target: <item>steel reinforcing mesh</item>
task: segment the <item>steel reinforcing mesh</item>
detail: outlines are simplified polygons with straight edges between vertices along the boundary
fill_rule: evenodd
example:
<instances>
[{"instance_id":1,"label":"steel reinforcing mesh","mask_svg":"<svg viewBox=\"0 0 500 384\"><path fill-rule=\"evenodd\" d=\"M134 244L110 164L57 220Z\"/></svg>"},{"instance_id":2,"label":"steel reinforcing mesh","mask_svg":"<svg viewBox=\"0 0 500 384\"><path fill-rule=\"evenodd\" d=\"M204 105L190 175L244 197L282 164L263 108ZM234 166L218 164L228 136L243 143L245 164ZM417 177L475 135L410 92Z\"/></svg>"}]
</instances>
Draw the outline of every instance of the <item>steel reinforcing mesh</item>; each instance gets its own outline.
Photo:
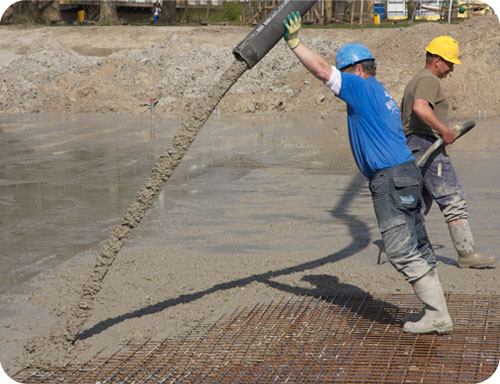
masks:
<instances>
[{"instance_id":1,"label":"steel reinforcing mesh","mask_svg":"<svg viewBox=\"0 0 500 384\"><path fill-rule=\"evenodd\" d=\"M483 296L451 294L447 295L448 308L454 323L454 331L447 335L412 335L403 333L401 320L409 310L420 311L420 305L414 295L352 295L340 294L335 297L306 297L273 302L239 310L216 323L197 326L184 335L162 340L142 342L131 340L112 356L95 358L80 366L70 365L57 368L26 367L12 378L23 383L294 383L479 383L489 378L498 367L500 356L500 295Z\"/></svg>"}]
</instances>

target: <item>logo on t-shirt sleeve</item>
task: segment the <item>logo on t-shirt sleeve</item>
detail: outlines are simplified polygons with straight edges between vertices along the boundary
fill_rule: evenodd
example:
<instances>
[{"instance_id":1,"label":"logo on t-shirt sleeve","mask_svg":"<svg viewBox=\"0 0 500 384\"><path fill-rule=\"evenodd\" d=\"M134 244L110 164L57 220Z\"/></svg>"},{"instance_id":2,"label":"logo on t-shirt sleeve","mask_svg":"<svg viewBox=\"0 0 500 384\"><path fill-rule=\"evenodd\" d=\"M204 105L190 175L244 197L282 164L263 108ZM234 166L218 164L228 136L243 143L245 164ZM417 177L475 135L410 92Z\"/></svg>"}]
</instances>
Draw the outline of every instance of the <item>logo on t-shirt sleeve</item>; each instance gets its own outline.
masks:
<instances>
[{"instance_id":1,"label":"logo on t-shirt sleeve","mask_svg":"<svg viewBox=\"0 0 500 384\"><path fill-rule=\"evenodd\" d=\"M388 90L384 90L386 99L390 99L385 103L387 109L390 111L391 115L395 114L395 113L399 114L399 109L397 105L390 94L386 91Z\"/></svg>"},{"instance_id":2,"label":"logo on t-shirt sleeve","mask_svg":"<svg viewBox=\"0 0 500 384\"><path fill-rule=\"evenodd\" d=\"M388 100L385 104L387 108L391 113L391 115L398 113L399 115L399 110L397 105L393 99Z\"/></svg>"}]
</instances>

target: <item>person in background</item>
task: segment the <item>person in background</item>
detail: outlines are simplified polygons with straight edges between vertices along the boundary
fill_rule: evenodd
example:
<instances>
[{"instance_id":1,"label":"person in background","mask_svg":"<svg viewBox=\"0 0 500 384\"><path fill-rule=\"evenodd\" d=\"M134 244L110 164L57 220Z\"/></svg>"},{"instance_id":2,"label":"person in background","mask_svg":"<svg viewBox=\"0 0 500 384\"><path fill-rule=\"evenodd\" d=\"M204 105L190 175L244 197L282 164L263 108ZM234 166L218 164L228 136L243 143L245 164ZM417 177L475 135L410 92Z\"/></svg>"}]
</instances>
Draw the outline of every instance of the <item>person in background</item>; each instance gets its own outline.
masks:
<instances>
[{"instance_id":1,"label":"person in background","mask_svg":"<svg viewBox=\"0 0 500 384\"><path fill-rule=\"evenodd\" d=\"M154 6L153 9L153 23L157 23L157 22L159 19L162 9L162 8L161 4L157 1Z\"/></svg>"},{"instance_id":2,"label":"person in background","mask_svg":"<svg viewBox=\"0 0 500 384\"><path fill-rule=\"evenodd\" d=\"M347 121L351 150L358 167L363 175L368 179L374 209L388 259L412 286L416 295L424 305L422 310L419 314L408 313L403 320L403 331L411 333L447 333L452 330L453 324L448 312L446 301L436 269L436 260L427 238L421 211L423 182L421 173L407 145L401 122L400 112L397 104L376 77L376 60L365 46L355 43L342 46L336 54L336 66L330 66L325 59L308 48L298 37L298 33L301 28L301 18L299 13L293 12L283 22L286 28L285 39L288 45L299 60L315 77L322 81L337 97L347 104Z\"/></svg>"},{"instance_id":3,"label":"person in background","mask_svg":"<svg viewBox=\"0 0 500 384\"><path fill-rule=\"evenodd\" d=\"M408 145L417 161L438 138L442 137L444 144L450 144L454 142L455 136L454 130L448 128L448 101L441 87L440 79L446 78L453 70L455 64L461 64L459 57L459 49L457 41L449 36L441 36L432 40L426 48L426 58L425 67L421 70L410 80L405 89L400 109L403 127L408 140ZM463 268L481 268L493 266L497 261L497 257L482 255L476 252L475 246L468 219L469 215L465 197L465 193L459 182L453 166L444 146L441 146L426 162L422 168L424 183L424 193L430 194L429 202L436 201L445 218L453 244L458 254L458 267Z\"/></svg>"}]
</instances>

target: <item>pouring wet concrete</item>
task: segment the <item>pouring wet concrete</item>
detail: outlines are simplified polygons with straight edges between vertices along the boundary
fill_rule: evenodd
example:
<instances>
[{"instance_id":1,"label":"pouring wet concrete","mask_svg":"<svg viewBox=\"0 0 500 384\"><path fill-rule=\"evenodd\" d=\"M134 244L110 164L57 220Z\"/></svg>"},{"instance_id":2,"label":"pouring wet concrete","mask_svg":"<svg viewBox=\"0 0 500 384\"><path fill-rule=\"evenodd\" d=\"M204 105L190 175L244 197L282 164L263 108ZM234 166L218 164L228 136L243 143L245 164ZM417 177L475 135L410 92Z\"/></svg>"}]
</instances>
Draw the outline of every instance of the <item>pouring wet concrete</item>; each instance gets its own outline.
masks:
<instances>
[{"instance_id":1,"label":"pouring wet concrete","mask_svg":"<svg viewBox=\"0 0 500 384\"><path fill-rule=\"evenodd\" d=\"M351 157L345 127L345 116L232 116L210 119L144 219L118 257L107 277L81 342L87 356L138 333L144 336L184 331L202 319L215 319L241 306L301 293L319 276L330 276L331 289L359 289L375 292L400 292L408 288L387 263L376 265L378 232L365 180L359 174ZM2 220L2 266L11 280L3 285L1 337L3 345L0 360L12 372L28 335L43 334L62 317L77 295L82 278L89 272L100 244L120 218L179 125L176 121L157 116L157 133L154 142L149 137L149 119L131 116L86 116L1 115L2 174L1 183ZM454 162L468 196L475 239L481 251L494 253L498 246L498 179L494 177L500 139L497 120L482 122L451 149ZM465 271L456 269L454 251L439 213L434 206L426 222L440 262L440 272L445 290L468 293L498 292L499 286L495 271Z\"/></svg>"}]
</instances>

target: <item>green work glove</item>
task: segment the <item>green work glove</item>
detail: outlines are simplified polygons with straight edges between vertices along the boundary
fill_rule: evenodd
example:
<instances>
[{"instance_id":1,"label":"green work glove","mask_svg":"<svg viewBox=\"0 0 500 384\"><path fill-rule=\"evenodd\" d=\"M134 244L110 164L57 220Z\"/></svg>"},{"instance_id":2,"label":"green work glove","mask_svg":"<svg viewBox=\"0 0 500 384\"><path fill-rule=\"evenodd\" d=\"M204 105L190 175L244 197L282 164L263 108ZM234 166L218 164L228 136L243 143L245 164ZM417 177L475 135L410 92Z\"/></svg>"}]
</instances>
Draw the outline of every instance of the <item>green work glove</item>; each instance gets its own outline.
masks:
<instances>
[{"instance_id":1,"label":"green work glove","mask_svg":"<svg viewBox=\"0 0 500 384\"><path fill-rule=\"evenodd\" d=\"M287 42L289 46L292 50L296 48L301 42L298 37L298 33L302 26L301 23L302 23L300 13L298 12L291 12L291 14L287 16L287 20L283 20L283 23L286 29L286 34L285 32L284 38Z\"/></svg>"}]
</instances>

